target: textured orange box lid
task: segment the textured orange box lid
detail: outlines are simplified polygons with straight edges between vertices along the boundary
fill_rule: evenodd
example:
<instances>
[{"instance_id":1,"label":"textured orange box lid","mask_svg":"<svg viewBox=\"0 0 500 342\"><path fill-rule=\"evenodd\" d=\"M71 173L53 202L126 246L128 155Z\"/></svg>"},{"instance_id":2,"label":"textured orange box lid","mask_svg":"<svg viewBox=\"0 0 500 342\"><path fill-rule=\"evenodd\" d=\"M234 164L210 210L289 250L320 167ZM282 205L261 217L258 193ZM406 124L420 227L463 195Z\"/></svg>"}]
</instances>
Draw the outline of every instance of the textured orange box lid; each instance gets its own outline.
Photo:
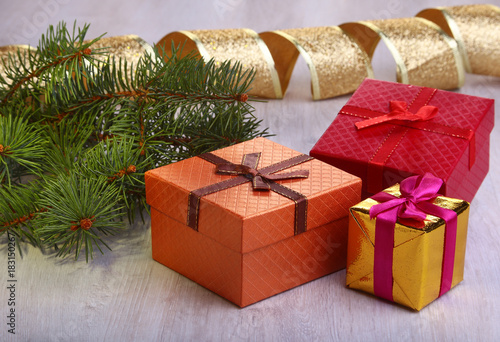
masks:
<instances>
[{"instance_id":1,"label":"textured orange box lid","mask_svg":"<svg viewBox=\"0 0 500 342\"><path fill-rule=\"evenodd\" d=\"M198 231L233 250L244 253L269 245L294 235L295 202L273 191L253 191L251 181L243 184L201 197L200 203ZM361 190L361 180L357 177L315 159L300 164L282 171L287 172L295 170L309 170L309 178L281 180L277 182L306 196L308 201L307 216L307 231L346 216L351 205L359 201ZM145 175L148 204L177 221L187 225L188 197L190 192L209 185L229 179L234 176L215 174L216 165L198 157L194 157L149 171ZM300 155L300 153L264 138L257 138L212 152L214 154L236 164L241 164L244 154L262 152L257 169Z\"/></svg>"}]
</instances>

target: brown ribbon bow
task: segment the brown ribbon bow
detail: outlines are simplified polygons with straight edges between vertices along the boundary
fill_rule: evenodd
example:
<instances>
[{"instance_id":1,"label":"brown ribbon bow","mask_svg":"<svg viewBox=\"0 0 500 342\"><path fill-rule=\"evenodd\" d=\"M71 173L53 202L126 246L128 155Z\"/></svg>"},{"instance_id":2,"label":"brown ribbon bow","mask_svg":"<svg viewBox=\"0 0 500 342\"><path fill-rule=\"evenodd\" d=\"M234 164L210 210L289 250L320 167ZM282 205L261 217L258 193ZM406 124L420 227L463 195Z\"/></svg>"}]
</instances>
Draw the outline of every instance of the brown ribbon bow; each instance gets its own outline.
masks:
<instances>
[{"instance_id":1,"label":"brown ribbon bow","mask_svg":"<svg viewBox=\"0 0 500 342\"><path fill-rule=\"evenodd\" d=\"M205 153L197 156L216 165L216 172L220 174L225 174L238 176L191 191L188 200L188 210L187 225L193 229L198 230L198 220L200 200L203 196L213 193L251 181L254 190L271 190L294 201L295 205L295 221L294 234L298 234L306 231L306 226L307 198L298 192L274 181L279 180L301 178L307 178L309 174L309 170L299 170L277 174L273 174L275 173L313 159L312 157L302 154L265 167L257 170L257 168L261 153L255 153L245 154L241 164L234 164L212 153Z\"/></svg>"},{"instance_id":2,"label":"brown ribbon bow","mask_svg":"<svg viewBox=\"0 0 500 342\"><path fill-rule=\"evenodd\" d=\"M262 153L253 153L244 155L242 164L224 163L226 164L218 164L216 170L217 173L222 174L243 175L252 180L253 190L272 190L269 181L300 178L306 178L310 175L308 170L298 170L285 173L275 174L255 169Z\"/></svg>"}]
</instances>

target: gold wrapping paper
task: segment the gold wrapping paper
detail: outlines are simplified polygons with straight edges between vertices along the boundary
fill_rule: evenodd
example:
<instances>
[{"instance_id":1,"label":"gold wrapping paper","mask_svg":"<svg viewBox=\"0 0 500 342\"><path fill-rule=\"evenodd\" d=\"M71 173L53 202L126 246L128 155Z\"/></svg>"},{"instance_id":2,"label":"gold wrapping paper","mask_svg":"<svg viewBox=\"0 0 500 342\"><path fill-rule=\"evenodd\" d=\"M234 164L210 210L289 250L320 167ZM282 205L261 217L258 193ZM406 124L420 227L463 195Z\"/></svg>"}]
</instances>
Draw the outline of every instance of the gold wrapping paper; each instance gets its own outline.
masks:
<instances>
[{"instance_id":1,"label":"gold wrapping paper","mask_svg":"<svg viewBox=\"0 0 500 342\"><path fill-rule=\"evenodd\" d=\"M337 26L292 29L264 32L259 35L267 45L275 61L282 83L288 84L298 53L303 57L308 66L311 77L311 91L314 100L325 99L353 92L366 77L373 78L373 73L368 56L354 41Z\"/></svg>"},{"instance_id":2,"label":"gold wrapping paper","mask_svg":"<svg viewBox=\"0 0 500 342\"><path fill-rule=\"evenodd\" d=\"M457 43L435 24L422 18L401 18L395 19L364 21L343 24L339 26L355 39L371 59L379 41L382 39L392 53L397 65L397 82L441 89L453 89L462 86L464 82L464 71L461 57L458 50Z\"/></svg>"},{"instance_id":3,"label":"gold wrapping paper","mask_svg":"<svg viewBox=\"0 0 500 342\"><path fill-rule=\"evenodd\" d=\"M248 94L266 98L282 98L284 91L271 54L267 46L262 40L257 33L249 29L225 29L223 30L212 30L180 31L171 33L162 38L157 44L161 50L162 48L168 55L172 42L177 46L183 47L183 52L187 53L193 50L197 51L204 60L209 60L212 58L218 63L228 60L237 61L241 63L244 69L254 69L256 75Z\"/></svg>"},{"instance_id":4,"label":"gold wrapping paper","mask_svg":"<svg viewBox=\"0 0 500 342\"><path fill-rule=\"evenodd\" d=\"M393 298L395 302L416 310L420 310L439 296L442 268L445 223L443 219L428 215L422 227L411 226L409 222L397 222L395 228L393 259ZM347 287L373 294L373 277L376 219L371 220L369 216L369 209L378 202L369 198L350 208L348 244L346 283ZM458 213L457 226L457 234L452 288L463 280L464 265L469 209L469 205L466 201L444 197L437 197L434 203L444 208L453 210ZM400 196L399 185L395 185L384 191L398 197Z\"/></svg>"},{"instance_id":5,"label":"gold wrapping paper","mask_svg":"<svg viewBox=\"0 0 500 342\"><path fill-rule=\"evenodd\" d=\"M492 5L468 5L464 6L442 7L431 9L426 9L418 13L416 16L428 19L441 27L444 31L455 39L462 57L465 69L469 73L500 76L500 8Z\"/></svg>"}]
</instances>

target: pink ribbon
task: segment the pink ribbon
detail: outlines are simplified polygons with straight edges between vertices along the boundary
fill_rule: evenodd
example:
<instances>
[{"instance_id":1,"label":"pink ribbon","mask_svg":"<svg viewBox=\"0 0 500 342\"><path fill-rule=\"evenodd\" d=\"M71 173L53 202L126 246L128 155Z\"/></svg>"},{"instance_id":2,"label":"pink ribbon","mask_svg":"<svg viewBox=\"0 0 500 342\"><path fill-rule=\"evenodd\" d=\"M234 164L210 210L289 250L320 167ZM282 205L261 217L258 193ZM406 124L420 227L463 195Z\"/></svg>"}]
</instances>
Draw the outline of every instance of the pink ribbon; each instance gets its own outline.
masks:
<instances>
[{"instance_id":1,"label":"pink ribbon","mask_svg":"<svg viewBox=\"0 0 500 342\"><path fill-rule=\"evenodd\" d=\"M446 222L444 244L442 274L439 297L451 288L453 273L457 228L457 215L455 211L437 206L432 201L438 196L438 192L442 185L442 180L426 172L423 176L412 176L402 181L400 185L401 197L397 197L382 191L371 198L381 203L371 206L369 213L372 220L376 216L375 231L374 272L374 294L382 298L393 301L393 276L392 272L395 224L398 218L408 218L423 221L427 214L442 218Z\"/></svg>"},{"instance_id":2,"label":"pink ribbon","mask_svg":"<svg viewBox=\"0 0 500 342\"><path fill-rule=\"evenodd\" d=\"M355 123L356 129L361 129L365 128L382 123L395 120L412 121L426 121L431 119L437 115L438 107L426 105L419 108L415 114L407 110L407 103L403 101L390 101L389 106L391 111L387 114L379 116Z\"/></svg>"}]
</instances>

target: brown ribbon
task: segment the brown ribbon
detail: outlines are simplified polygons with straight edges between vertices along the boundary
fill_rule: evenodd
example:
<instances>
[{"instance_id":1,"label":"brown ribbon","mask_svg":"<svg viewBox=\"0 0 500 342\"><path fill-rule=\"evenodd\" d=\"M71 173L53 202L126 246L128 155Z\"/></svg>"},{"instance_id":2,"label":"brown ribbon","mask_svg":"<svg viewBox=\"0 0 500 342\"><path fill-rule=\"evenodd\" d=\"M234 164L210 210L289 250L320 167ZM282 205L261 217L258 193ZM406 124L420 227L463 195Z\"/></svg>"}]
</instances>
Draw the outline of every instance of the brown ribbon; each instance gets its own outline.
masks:
<instances>
[{"instance_id":1,"label":"brown ribbon","mask_svg":"<svg viewBox=\"0 0 500 342\"><path fill-rule=\"evenodd\" d=\"M307 197L297 192L274 181L279 180L297 178L307 178L309 174L309 170L299 170L275 175L274 173L308 161L314 158L303 154L297 156L271 165L257 170L257 166L262 153L250 153L243 156L242 164L234 164L218 156L211 153L205 153L197 156L218 166L215 171L220 174L229 174L236 175L236 177L197 189L190 192L188 198L188 206L187 225L197 231L198 229L198 222L200 201L201 197L213 193L251 181L254 190L271 190L294 201L295 205L295 215L294 234L296 235L306 231L307 205Z\"/></svg>"}]
</instances>

